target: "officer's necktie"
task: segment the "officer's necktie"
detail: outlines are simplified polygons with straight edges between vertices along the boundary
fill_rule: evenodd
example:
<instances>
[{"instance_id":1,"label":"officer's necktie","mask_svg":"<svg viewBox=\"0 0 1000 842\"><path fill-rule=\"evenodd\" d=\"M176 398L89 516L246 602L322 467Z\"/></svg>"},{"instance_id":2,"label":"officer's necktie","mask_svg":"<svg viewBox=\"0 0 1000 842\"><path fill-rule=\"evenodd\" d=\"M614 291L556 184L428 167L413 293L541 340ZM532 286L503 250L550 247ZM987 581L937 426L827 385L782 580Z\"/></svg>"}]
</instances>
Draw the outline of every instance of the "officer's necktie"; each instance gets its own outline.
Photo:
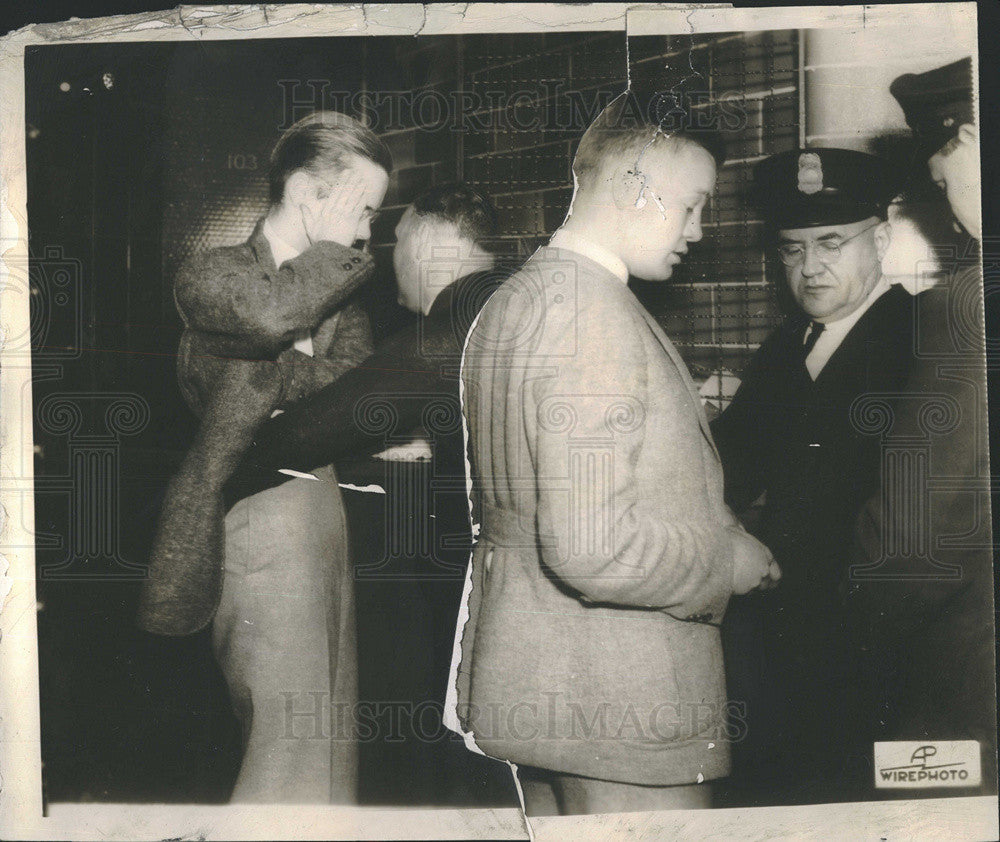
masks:
<instances>
[{"instance_id":1,"label":"officer's necktie","mask_svg":"<svg viewBox=\"0 0 1000 842\"><path fill-rule=\"evenodd\" d=\"M811 324L811 329L803 345L803 358L807 357L814 347L818 339L825 329L825 324L814 321Z\"/></svg>"}]
</instances>

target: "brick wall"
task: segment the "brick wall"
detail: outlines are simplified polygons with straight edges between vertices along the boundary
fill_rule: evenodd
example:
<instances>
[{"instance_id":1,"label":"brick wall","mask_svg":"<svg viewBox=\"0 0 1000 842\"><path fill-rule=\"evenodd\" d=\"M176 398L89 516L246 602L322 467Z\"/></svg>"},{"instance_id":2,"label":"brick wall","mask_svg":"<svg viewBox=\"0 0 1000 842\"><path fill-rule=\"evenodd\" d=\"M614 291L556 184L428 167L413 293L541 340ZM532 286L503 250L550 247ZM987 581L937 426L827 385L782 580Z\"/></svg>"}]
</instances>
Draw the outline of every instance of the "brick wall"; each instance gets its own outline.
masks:
<instances>
[{"instance_id":1,"label":"brick wall","mask_svg":"<svg viewBox=\"0 0 1000 842\"><path fill-rule=\"evenodd\" d=\"M533 35L531 42L513 41L519 49L511 50L512 42L507 36L468 39L465 82L484 99L491 90L505 87L516 94L510 107L491 111L486 122L489 128L471 127L465 164L465 180L496 198L503 233L510 250L529 254L561 224L572 197L571 161L578 141L598 111L625 88L626 45L623 33Z\"/></svg>"},{"instance_id":2,"label":"brick wall","mask_svg":"<svg viewBox=\"0 0 1000 842\"><path fill-rule=\"evenodd\" d=\"M625 85L626 47L624 33L613 33L548 33L407 39L396 47L394 69L365 79L370 92L398 90L406 102L401 109L387 102L375 111L375 124L393 152L396 167L374 236L376 258L381 269L379 291L372 299L378 325L391 326L398 316L378 303L394 297L391 288L391 251L395 226L408 203L429 186L451 179L462 179L491 198L497 207L501 234L492 247L510 260L525 259L561 224L572 196L570 165L577 141L592 119Z\"/></svg>"},{"instance_id":3,"label":"brick wall","mask_svg":"<svg viewBox=\"0 0 1000 842\"><path fill-rule=\"evenodd\" d=\"M495 200L501 221L500 251L525 258L561 224L572 195L571 159L582 133L603 106L626 87L626 60L634 91L642 98L650 91L682 90L695 108L725 109L728 156L705 214L705 239L695 247L670 284L647 284L633 279L633 288L674 339L699 381L720 370L739 371L776 321L779 310L760 242L761 224L746 201L745 192L754 161L798 144L798 37L795 31L694 36L636 37L626 43L623 33L580 33L445 37L407 40L396 49L396 80L368 78L366 83L373 92L378 84L415 92L407 125L392 125L387 107L377 114L397 164L377 234L379 263L386 267L391 255L392 231L406 205L431 184L460 177ZM453 108L447 119L437 119L436 100Z\"/></svg>"},{"instance_id":4,"label":"brick wall","mask_svg":"<svg viewBox=\"0 0 1000 842\"><path fill-rule=\"evenodd\" d=\"M638 102L658 91L681 91L696 109L724 109L730 152L705 216L705 239L694 247L671 284L631 284L678 345L699 380L718 370L739 371L775 320L777 306L760 245L760 226L744 196L753 161L798 143L798 33L777 32L625 38L622 32L545 33L260 42L251 50L238 43L196 52L177 47L167 90L169 178L166 187L164 233L166 278L189 251L243 239L263 206L267 155L281 127L314 108L338 108L366 118L390 146L396 165L382 215L372 234L380 278L365 292L379 337L393 332L410 317L397 306L391 262L393 230L407 204L431 185L462 178L493 198L498 208L502 233L495 248L513 259L524 259L562 223L572 195L571 160L580 137L602 108L631 82ZM168 321L174 316L169 284L164 285L162 307ZM350 104L336 98L351 93Z\"/></svg>"}]
</instances>

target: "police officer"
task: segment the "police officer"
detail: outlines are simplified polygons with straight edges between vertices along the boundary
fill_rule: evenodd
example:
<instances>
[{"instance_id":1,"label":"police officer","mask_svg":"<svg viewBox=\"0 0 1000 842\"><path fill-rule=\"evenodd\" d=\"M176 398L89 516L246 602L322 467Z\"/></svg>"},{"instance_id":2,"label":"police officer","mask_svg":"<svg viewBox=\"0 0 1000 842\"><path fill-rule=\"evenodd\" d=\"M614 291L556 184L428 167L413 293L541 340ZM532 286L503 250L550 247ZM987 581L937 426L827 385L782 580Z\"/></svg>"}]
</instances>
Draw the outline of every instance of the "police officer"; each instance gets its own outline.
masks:
<instances>
[{"instance_id":1,"label":"police officer","mask_svg":"<svg viewBox=\"0 0 1000 842\"><path fill-rule=\"evenodd\" d=\"M981 240L980 193L978 133L975 121L972 94L972 58L965 58L953 63L919 74L906 74L897 78L890 86L890 91L899 103L917 142L916 163L920 165L926 162L931 178L944 192L957 221L975 240Z\"/></svg>"},{"instance_id":2,"label":"police officer","mask_svg":"<svg viewBox=\"0 0 1000 842\"><path fill-rule=\"evenodd\" d=\"M880 454L878 440L860 431L851 407L862 394L897 390L905 383L910 363L912 296L883 277L880 264L891 239L886 210L898 187L892 168L883 159L849 149L815 148L784 152L762 161L755 169L753 191L766 223L769 248L781 262L794 311L765 341L750 363L732 403L712 424L725 472L727 502L740 514L765 495L756 534L771 550L785 575L777 590L750 595L732 608L725 629L730 700L746 705L746 738L734 745L734 786L742 803L853 800L871 773L870 745L858 727L859 703L839 585L846 573L854 525L861 505L878 490Z\"/></svg>"},{"instance_id":3,"label":"police officer","mask_svg":"<svg viewBox=\"0 0 1000 842\"><path fill-rule=\"evenodd\" d=\"M974 120L972 62L967 58L924 73L902 75L890 85L918 142L914 177L929 174L945 194L957 223L970 235L970 247L959 254L941 284L917 297L918 358L901 397L892 404L894 436L927 441L928 488L916 489L929 502L924 522L907 516L907 499L872 497L862 509L848 601L869 660L867 672L874 697L873 720L882 725L878 740L976 740L982 768L981 784L959 794L996 793L996 707L993 592L982 278L978 135ZM931 404L950 411L951 422L928 438L925 418ZM911 547L910 552L891 551L892 547Z\"/></svg>"}]
</instances>

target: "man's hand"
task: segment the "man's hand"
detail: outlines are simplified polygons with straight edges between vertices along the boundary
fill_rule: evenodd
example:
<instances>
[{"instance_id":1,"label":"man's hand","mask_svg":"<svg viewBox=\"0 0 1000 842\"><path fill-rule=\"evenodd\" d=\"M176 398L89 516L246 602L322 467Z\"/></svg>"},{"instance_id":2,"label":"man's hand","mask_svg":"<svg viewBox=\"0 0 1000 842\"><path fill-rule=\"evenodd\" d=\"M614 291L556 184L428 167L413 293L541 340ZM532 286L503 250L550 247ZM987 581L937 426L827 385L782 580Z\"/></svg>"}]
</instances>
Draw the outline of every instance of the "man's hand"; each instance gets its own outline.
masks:
<instances>
[{"instance_id":1,"label":"man's hand","mask_svg":"<svg viewBox=\"0 0 1000 842\"><path fill-rule=\"evenodd\" d=\"M364 179L356 171L347 169L330 185L330 192L317 211L305 204L300 205L304 228L311 244L321 241L330 241L349 247L355 242L364 210L363 202L366 186Z\"/></svg>"},{"instance_id":2,"label":"man's hand","mask_svg":"<svg viewBox=\"0 0 1000 842\"><path fill-rule=\"evenodd\" d=\"M754 590L767 590L775 587L781 577L781 571L768 548L741 528L731 528L734 541L733 594L742 595Z\"/></svg>"}]
</instances>

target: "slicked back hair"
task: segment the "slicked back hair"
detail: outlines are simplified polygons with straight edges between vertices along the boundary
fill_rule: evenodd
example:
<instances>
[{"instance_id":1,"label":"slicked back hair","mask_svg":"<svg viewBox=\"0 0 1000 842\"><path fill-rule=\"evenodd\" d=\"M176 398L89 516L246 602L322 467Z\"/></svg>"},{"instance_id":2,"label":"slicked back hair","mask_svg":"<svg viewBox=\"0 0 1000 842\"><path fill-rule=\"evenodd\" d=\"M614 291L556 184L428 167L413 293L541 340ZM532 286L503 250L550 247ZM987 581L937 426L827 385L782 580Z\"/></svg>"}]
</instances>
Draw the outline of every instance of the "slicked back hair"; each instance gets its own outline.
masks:
<instances>
[{"instance_id":1,"label":"slicked back hair","mask_svg":"<svg viewBox=\"0 0 1000 842\"><path fill-rule=\"evenodd\" d=\"M333 111L322 111L311 114L292 125L280 138L271 154L269 176L269 200L272 205L281 204L288 176L301 169L311 172L338 172L346 168L348 156L356 155L366 158L391 174L393 163L388 147L373 131L352 117Z\"/></svg>"}]
</instances>

